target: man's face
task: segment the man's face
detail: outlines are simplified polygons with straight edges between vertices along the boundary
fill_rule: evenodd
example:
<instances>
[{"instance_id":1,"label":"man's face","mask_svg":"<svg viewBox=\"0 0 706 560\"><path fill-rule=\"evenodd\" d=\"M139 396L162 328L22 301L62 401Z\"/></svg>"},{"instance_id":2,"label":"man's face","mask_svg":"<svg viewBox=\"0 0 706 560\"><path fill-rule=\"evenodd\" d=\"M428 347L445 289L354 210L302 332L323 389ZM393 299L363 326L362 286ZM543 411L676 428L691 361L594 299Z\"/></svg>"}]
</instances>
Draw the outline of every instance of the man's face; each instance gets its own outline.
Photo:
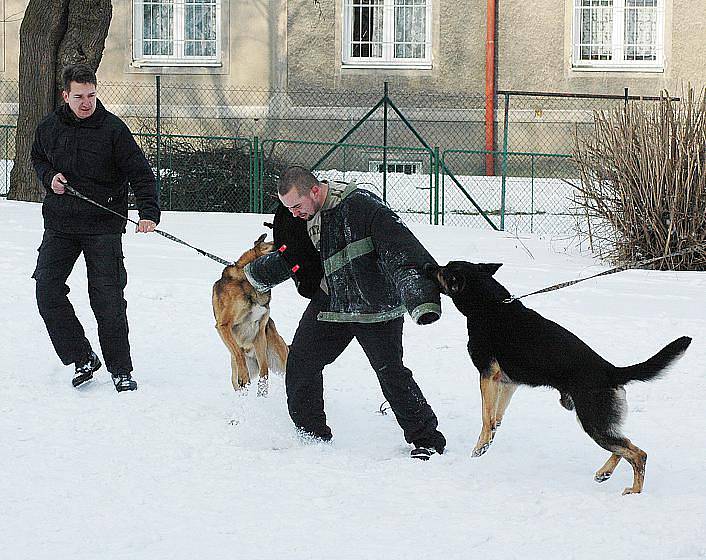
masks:
<instances>
[{"instance_id":1,"label":"man's face","mask_svg":"<svg viewBox=\"0 0 706 560\"><path fill-rule=\"evenodd\" d=\"M309 221L321 208L322 204L318 199L322 189L315 184L306 194L302 195L298 192L297 188L292 188L287 194L279 195L280 201L287 207L294 217Z\"/></svg>"},{"instance_id":2,"label":"man's face","mask_svg":"<svg viewBox=\"0 0 706 560\"><path fill-rule=\"evenodd\" d=\"M84 119L91 116L95 112L96 106L96 86L89 83L80 83L71 81L70 84L70 90L62 92L63 99L67 103L74 114L80 119Z\"/></svg>"}]
</instances>

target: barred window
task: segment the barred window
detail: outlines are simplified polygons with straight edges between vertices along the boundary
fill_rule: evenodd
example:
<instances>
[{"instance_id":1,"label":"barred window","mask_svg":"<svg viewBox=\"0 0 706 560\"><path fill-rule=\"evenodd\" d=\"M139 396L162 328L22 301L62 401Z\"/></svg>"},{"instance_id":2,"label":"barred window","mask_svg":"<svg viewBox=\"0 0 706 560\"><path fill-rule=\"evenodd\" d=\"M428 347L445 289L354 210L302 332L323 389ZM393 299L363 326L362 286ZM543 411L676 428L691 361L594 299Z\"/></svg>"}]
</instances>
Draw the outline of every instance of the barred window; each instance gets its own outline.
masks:
<instances>
[{"instance_id":1,"label":"barred window","mask_svg":"<svg viewBox=\"0 0 706 560\"><path fill-rule=\"evenodd\" d=\"M422 173L423 165L421 161L405 161L387 160L387 173L400 173L409 175ZM382 173L385 167L382 160L369 160L368 165L370 172Z\"/></svg>"},{"instance_id":2,"label":"barred window","mask_svg":"<svg viewBox=\"0 0 706 560\"><path fill-rule=\"evenodd\" d=\"M574 38L573 63L574 67L618 68L629 69L661 69L663 65L664 0L574 0Z\"/></svg>"},{"instance_id":3,"label":"barred window","mask_svg":"<svg viewBox=\"0 0 706 560\"><path fill-rule=\"evenodd\" d=\"M220 61L220 22L221 0L133 0L133 57L135 61L162 63L179 65L183 64L216 63Z\"/></svg>"},{"instance_id":4,"label":"barred window","mask_svg":"<svg viewBox=\"0 0 706 560\"><path fill-rule=\"evenodd\" d=\"M431 63L431 0L343 0L343 56L343 65L429 67Z\"/></svg>"}]
</instances>

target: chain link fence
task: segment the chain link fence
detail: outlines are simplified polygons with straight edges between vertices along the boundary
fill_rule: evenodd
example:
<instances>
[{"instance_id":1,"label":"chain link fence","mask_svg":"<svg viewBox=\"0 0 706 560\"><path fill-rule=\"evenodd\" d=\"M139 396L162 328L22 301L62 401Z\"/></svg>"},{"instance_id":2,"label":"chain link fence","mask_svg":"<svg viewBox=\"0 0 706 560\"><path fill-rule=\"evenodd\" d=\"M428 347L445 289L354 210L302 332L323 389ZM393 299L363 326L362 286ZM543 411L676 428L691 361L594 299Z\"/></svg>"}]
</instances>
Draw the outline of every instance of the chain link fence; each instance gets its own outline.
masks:
<instances>
[{"instance_id":1,"label":"chain link fence","mask_svg":"<svg viewBox=\"0 0 706 560\"><path fill-rule=\"evenodd\" d=\"M0 81L0 196L6 196L9 189L10 179L10 174L14 160L15 150L15 133L18 108L18 83L10 81Z\"/></svg>"},{"instance_id":2,"label":"chain link fence","mask_svg":"<svg viewBox=\"0 0 706 560\"><path fill-rule=\"evenodd\" d=\"M293 163L312 169L319 178L346 183L353 180L360 186L377 194L408 221L413 222L432 223L436 210L436 187L434 183L434 152L424 147L386 146L363 144L290 140L264 140L261 144L264 205L264 211L271 211L276 203L276 178L285 165ZM383 170L386 161L388 169L386 174Z\"/></svg>"},{"instance_id":3,"label":"chain link fence","mask_svg":"<svg viewBox=\"0 0 706 560\"><path fill-rule=\"evenodd\" d=\"M636 100L628 97L498 92L493 122L485 123L485 98L481 95L442 95L435 92L381 91L272 91L233 89L183 83L175 78L158 77L152 82L99 84L99 97L107 108L121 117L135 134L158 178L162 206L167 210L250 212L271 212L276 201L275 182L282 168L294 164L307 166L323 179L346 181L354 179L383 198L409 221L501 229L552 235L575 231L578 172L571 157L576 136L592 131L594 112ZM17 82L0 82L0 138L4 167L0 167L0 195L7 193L14 150ZM494 150L485 149L486 127L494 127Z\"/></svg>"}]
</instances>

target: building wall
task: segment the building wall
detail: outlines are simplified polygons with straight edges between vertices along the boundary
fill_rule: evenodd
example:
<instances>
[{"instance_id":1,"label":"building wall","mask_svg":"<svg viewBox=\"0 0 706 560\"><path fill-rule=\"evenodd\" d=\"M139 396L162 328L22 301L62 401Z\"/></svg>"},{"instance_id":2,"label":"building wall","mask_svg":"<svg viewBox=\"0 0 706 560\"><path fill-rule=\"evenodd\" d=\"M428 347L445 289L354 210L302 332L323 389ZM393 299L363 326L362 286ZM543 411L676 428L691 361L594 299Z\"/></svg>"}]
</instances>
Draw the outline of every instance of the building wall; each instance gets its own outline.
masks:
<instances>
[{"instance_id":1,"label":"building wall","mask_svg":"<svg viewBox=\"0 0 706 560\"><path fill-rule=\"evenodd\" d=\"M571 68L573 8L573 0L498 0L497 29L497 84L499 89L564 92L622 94L626 86L634 95L656 95L664 89L677 93L683 83L702 84L706 81L706 60L703 41L706 17L703 0L665 0L665 63L663 71L651 72L578 70ZM485 86L486 0L433 0L433 66L431 70L349 69L341 67L342 0L321 0L320 9L310 0L289 0L287 26L288 42L288 84L291 89L306 89L312 87L367 90L381 87L382 82L389 81L392 88L413 88L444 93L481 93Z\"/></svg>"},{"instance_id":2,"label":"building wall","mask_svg":"<svg viewBox=\"0 0 706 560\"><path fill-rule=\"evenodd\" d=\"M26 0L0 0L0 17L4 23L0 26L0 46L2 49L2 60L0 66L0 80L7 80L16 81L18 77L19 41L19 31L23 12L27 3Z\"/></svg>"},{"instance_id":3,"label":"building wall","mask_svg":"<svg viewBox=\"0 0 706 560\"><path fill-rule=\"evenodd\" d=\"M210 85L224 87L243 87L267 89L280 79L273 64L274 55L283 39L278 33L278 22L282 1L278 0L222 0L222 63L220 67L193 67L139 66L132 62L132 2L128 0L113 1L113 18L98 76L102 81L153 81L156 73L173 80L185 80L191 83L206 83Z\"/></svg>"},{"instance_id":4,"label":"building wall","mask_svg":"<svg viewBox=\"0 0 706 560\"><path fill-rule=\"evenodd\" d=\"M138 67L132 63L132 1L113 1L113 17L98 78L105 82L153 82L156 73L173 82L205 83L217 87L267 89L382 91L382 82L389 81L393 93L395 89L434 91L444 94L478 94L484 91L485 70L486 0L432 0L432 69L425 70L341 68L343 0L289 0L223 0L222 13L224 28L222 65L216 68ZM497 53L497 84L499 89L621 94L626 86L633 94L653 95L665 88L676 95L686 81L702 88L706 75L706 59L703 42L706 17L703 0L665 0L665 69L660 72L585 71L571 68L572 0L498 0ZM19 27L27 0L0 0L4 23L2 27L0 80L16 80L18 75Z\"/></svg>"},{"instance_id":5,"label":"building wall","mask_svg":"<svg viewBox=\"0 0 706 560\"><path fill-rule=\"evenodd\" d=\"M622 94L626 86L634 95L657 95L664 89L678 96L682 83L689 81L695 85L706 83L706 60L704 56L704 30L706 26L706 11L703 0L665 0L665 33L664 37L665 57L664 71L656 72L603 71L571 69L573 0L498 0L498 89L541 91Z\"/></svg>"},{"instance_id":6,"label":"building wall","mask_svg":"<svg viewBox=\"0 0 706 560\"><path fill-rule=\"evenodd\" d=\"M342 18L343 0L320 0L320 9L310 0L289 0L287 17L288 85L291 90L303 90L315 87L357 91L382 90L382 82L389 81L392 92L396 89L414 89L444 93L476 93L484 90L485 56L485 0L432 0L432 70L342 68Z\"/></svg>"},{"instance_id":7,"label":"building wall","mask_svg":"<svg viewBox=\"0 0 706 560\"><path fill-rule=\"evenodd\" d=\"M139 67L132 63L132 0L114 0L111 24L98 74L99 80L103 82L153 82L155 73L162 75L169 79L208 84L221 87L243 87L265 89L284 86L286 66L283 62L283 57L286 53L286 30L284 15L286 11L286 0L223 0L222 5L223 34L222 39L222 65L216 68L194 67ZM0 67L0 80L18 80L19 36L21 16L29 0L0 0L0 9L4 9L5 20L14 13L0 28L0 44L3 48L3 63Z\"/></svg>"},{"instance_id":8,"label":"building wall","mask_svg":"<svg viewBox=\"0 0 706 560\"><path fill-rule=\"evenodd\" d=\"M678 94L682 83L689 82L696 87L704 87L706 83L706 5L703 0L670 0L672 15L671 33L669 34L671 45L671 56L669 60L668 79L665 85L672 93Z\"/></svg>"}]
</instances>

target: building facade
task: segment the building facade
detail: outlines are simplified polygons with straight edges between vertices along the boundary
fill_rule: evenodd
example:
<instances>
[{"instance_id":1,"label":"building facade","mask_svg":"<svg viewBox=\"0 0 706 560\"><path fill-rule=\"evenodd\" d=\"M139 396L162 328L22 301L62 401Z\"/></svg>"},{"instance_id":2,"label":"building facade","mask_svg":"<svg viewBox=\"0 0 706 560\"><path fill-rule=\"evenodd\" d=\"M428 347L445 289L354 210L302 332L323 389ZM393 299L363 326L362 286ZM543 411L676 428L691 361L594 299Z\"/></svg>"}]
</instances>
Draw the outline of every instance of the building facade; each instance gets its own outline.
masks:
<instances>
[{"instance_id":1,"label":"building facade","mask_svg":"<svg viewBox=\"0 0 706 560\"><path fill-rule=\"evenodd\" d=\"M481 0L114 0L113 16L98 79L111 82L150 82L155 74L219 87L276 90L370 90L387 81L397 88L454 94L485 91L486 11L493 1ZM701 0L496 0L496 84L498 89L540 91L621 94L626 86L637 95L656 95L661 89L676 93L685 82L699 86L706 74L706 58L702 55L706 25L706 8ZM17 80L19 29L26 0L0 0L2 22L0 80Z\"/></svg>"}]
</instances>

